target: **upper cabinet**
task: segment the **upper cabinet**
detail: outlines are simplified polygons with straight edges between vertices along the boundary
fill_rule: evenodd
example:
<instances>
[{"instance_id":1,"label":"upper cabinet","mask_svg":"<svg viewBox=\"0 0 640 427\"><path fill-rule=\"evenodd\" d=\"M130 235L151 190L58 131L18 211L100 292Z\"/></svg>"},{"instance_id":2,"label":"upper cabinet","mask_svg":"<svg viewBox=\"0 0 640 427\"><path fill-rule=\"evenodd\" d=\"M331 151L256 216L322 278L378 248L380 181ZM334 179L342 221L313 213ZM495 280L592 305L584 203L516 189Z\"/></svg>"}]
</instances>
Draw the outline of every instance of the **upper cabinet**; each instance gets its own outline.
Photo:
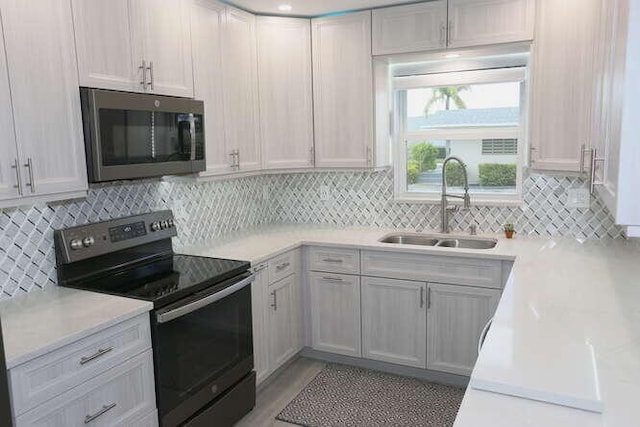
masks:
<instances>
[{"instance_id":1,"label":"upper cabinet","mask_svg":"<svg viewBox=\"0 0 640 427\"><path fill-rule=\"evenodd\" d=\"M159 2L151 0L117 0L106 2L98 0L72 0L75 33L77 45L79 83L84 86L118 90L146 92L168 95L193 97L193 83L188 0L175 0Z\"/></svg>"},{"instance_id":2,"label":"upper cabinet","mask_svg":"<svg viewBox=\"0 0 640 427\"><path fill-rule=\"evenodd\" d=\"M234 169L242 171L248 171L261 169L261 154L259 142L258 115L258 89L256 43L256 32L255 15L227 6L223 48L223 78L224 92L226 143L234 162Z\"/></svg>"},{"instance_id":3,"label":"upper cabinet","mask_svg":"<svg viewBox=\"0 0 640 427\"><path fill-rule=\"evenodd\" d=\"M602 42L600 16L604 0L538 0L537 5L536 35L532 55L530 132L531 168L540 171L555 171L583 173L587 170L588 158L586 150L592 146L597 135L592 124L598 121L598 104L600 62L599 53L604 50L598 47Z\"/></svg>"},{"instance_id":4,"label":"upper cabinet","mask_svg":"<svg viewBox=\"0 0 640 427\"><path fill-rule=\"evenodd\" d=\"M467 47L533 40L535 11L534 0L437 0L420 3L373 10L373 29L372 34L373 46L372 55L393 54Z\"/></svg>"},{"instance_id":5,"label":"upper cabinet","mask_svg":"<svg viewBox=\"0 0 640 427\"><path fill-rule=\"evenodd\" d=\"M379 55L442 49L446 48L447 0L437 0L428 2L373 10L372 45L372 55Z\"/></svg>"},{"instance_id":6,"label":"upper cabinet","mask_svg":"<svg viewBox=\"0 0 640 427\"><path fill-rule=\"evenodd\" d=\"M260 115L260 129L263 157L263 165L265 169L305 168L313 166L313 119L311 53L311 37L310 20L304 19L269 17L257 17L257 41Z\"/></svg>"},{"instance_id":7,"label":"upper cabinet","mask_svg":"<svg viewBox=\"0 0 640 427\"><path fill-rule=\"evenodd\" d=\"M76 197L87 190L86 171L72 19L69 2L65 0L36 0L27 2L20 0L0 0L0 13L4 38L4 54L0 60L0 92L3 96L0 112L3 154L0 158L0 199L20 197L19 201L13 200L0 203L5 206L31 202ZM10 85L7 97L7 74Z\"/></svg>"},{"instance_id":8,"label":"upper cabinet","mask_svg":"<svg viewBox=\"0 0 640 427\"><path fill-rule=\"evenodd\" d=\"M371 11L355 13L312 20L313 70L315 139L315 167L366 167L372 164L373 114L373 92L371 46Z\"/></svg>"},{"instance_id":9,"label":"upper cabinet","mask_svg":"<svg viewBox=\"0 0 640 427\"><path fill-rule=\"evenodd\" d=\"M194 91L195 98L204 102L206 170L203 175L233 172L235 168L231 153L232 147L227 147L224 114L224 90L222 60L222 48L224 37L226 10L224 5L212 0L198 0L193 2L191 15Z\"/></svg>"},{"instance_id":10,"label":"upper cabinet","mask_svg":"<svg viewBox=\"0 0 640 427\"><path fill-rule=\"evenodd\" d=\"M640 123L637 119L637 113L640 109L640 51L639 47L640 33L640 5L636 2L625 0L610 1L610 6L603 11L602 16L605 35L604 63L602 85L602 108L605 113L602 117L599 137L591 152L592 176L592 189L598 192L618 224L624 225L629 236L640 237L640 200L637 196L636 186L640 179L640 170L637 166L637 161L640 157L640 145L637 138L640 133Z\"/></svg>"},{"instance_id":11,"label":"upper cabinet","mask_svg":"<svg viewBox=\"0 0 640 427\"><path fill-rule=\"evenodd\" d=\"M449 48L454 48L494 44L532 40L534 33L534 0L448 0L448 31L447 44Z\"/></svg>"}]
</instances>

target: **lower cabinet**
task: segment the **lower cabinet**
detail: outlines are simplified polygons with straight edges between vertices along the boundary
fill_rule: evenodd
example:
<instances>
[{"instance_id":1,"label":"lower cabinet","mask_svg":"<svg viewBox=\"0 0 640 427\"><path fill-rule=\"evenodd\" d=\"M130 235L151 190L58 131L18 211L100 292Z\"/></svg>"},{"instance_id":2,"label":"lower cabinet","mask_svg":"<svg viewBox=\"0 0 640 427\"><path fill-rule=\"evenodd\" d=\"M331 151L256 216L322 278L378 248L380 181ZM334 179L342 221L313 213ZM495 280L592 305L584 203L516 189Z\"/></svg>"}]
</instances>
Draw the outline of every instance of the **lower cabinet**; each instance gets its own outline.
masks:
<instances>
[{"instance_id":1,"label":"lower cabinet","mask_svg":"<svg viewBox=\"0 0 640 427\"><path fill-rule=\"evenodd\" d=\"M311 303L312 331L312 349L344 355L362 357L361 344L360 281L359 276L332 273L316 272L310 272L309 281Z\"/></svg>"},{"instance_id":2,"label":"lower cabinet","mask_svg":"<svg viewBox=\"0 0 640 427\"><path fill-rule=\"evenodd\" d=\"M280 366L298 352L298 328L301 326L297 318L299 302L297 280L297 275L294 274L271 285L268 288L270 300L268 311L269 343L269 349L270 359L275 366Z\"/></svg>"},{"instance_id":3,"label":"lower cabinet","mask_svg":"<svg viewBox=\"0 0 640 427\"><path fill-rule=\"evenodd\" d=\"M363 356L366 358L421 368L426 368L427 313L426 302L427 283L423 282L367 277L362 277L361 281L362 303L362 328Z\"/></svg>"},{"instance_id":4,"label":"lower cabinet","mask_svg":"<svg viewBox=\"0 0 640 427\"><path fill-rule=\"evenodd\" d=\"M259 385L276 370L302 349L302 312L301 307L299 261L300 253L298 249L255 266L256 278L252 285L252 300L254 367L256 374L256 381Z\"/></svg>"},{"instance_id":5,"label":"lower cabinet","mask_svg":"<svg viewBox=\"0 0 640 427\"><path fill-rule=\"evenodd\" d=\"M428 288L427 333L427 369L462 375L470 375L477 357L477 345L484 326L493 315L497 307L502 290L455 285L429 283Z\"/></svg>"}]
</instances>

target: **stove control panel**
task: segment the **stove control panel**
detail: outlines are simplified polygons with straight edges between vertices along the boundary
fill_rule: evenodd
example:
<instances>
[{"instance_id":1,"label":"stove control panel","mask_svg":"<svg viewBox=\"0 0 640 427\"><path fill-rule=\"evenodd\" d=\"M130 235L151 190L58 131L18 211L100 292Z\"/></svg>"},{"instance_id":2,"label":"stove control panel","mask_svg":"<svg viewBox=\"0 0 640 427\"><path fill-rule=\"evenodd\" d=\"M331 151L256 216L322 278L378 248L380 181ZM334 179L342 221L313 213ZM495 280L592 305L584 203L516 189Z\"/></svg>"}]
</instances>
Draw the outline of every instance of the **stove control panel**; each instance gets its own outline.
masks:
<instances>
[{"instance_id":1,"label":"stove control panel","mask_svg":"<svg viewBox=\"0 0 640 427\"><path fill-rule=\"evenodd\" d=\"M63 263L69 263L156 241L170 238L177 235L174 219L172 212L167 210L111 220L69 228L62 230L57 230L54 234L57 255Z\"/></svg>"}]
</instances>

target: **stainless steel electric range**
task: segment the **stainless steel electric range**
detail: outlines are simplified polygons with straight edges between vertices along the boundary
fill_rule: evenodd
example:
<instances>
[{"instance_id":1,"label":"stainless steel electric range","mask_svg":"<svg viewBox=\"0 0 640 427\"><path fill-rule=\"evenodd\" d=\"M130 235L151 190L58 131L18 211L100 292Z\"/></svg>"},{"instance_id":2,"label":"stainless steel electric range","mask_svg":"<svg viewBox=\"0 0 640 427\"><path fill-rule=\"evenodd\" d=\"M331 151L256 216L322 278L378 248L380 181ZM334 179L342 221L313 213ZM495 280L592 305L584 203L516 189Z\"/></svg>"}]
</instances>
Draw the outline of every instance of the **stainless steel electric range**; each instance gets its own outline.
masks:
<instances>
[{"instance_id":1,"label":"stainless steel electric range","mask_svg":"<svg viewBox=\"0 0 640 427\"><path fill-rule=\"evenodd\" d=\"M151 301L155 307L150 315L154 361L157 402L160 426L231 426L255 406L255 374L253 370L251 299L250 284L254 279L248 262L173 254L171 238L177 235L172 211L160 211L54 231L59 285L63 286Z\"/></svg>"}]
</instances>

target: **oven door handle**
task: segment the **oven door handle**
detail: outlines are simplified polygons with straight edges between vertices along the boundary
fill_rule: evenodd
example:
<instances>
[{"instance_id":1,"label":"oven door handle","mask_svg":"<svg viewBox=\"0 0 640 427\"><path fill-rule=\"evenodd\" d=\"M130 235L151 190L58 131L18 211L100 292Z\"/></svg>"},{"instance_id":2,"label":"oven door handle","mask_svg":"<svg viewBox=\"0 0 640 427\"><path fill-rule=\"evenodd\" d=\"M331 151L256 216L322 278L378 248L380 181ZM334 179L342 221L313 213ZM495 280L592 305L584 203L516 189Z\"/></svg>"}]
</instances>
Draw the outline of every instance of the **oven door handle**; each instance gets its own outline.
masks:
<instances>
[{"instance_id":1,"label":"oven door handle","mask_svg":"<svg viewBox=\"0 0 640 427\"><path fill-rule=\"evenodd\" d=\"M169 311L164 313L160 313L156 314L156 321L161 324L171 321L186 315L218 301L236 292L250 284L255 280L255 274L252 275L244 279L239 282L209 296Z\"/></svg>"}]
</instances>

